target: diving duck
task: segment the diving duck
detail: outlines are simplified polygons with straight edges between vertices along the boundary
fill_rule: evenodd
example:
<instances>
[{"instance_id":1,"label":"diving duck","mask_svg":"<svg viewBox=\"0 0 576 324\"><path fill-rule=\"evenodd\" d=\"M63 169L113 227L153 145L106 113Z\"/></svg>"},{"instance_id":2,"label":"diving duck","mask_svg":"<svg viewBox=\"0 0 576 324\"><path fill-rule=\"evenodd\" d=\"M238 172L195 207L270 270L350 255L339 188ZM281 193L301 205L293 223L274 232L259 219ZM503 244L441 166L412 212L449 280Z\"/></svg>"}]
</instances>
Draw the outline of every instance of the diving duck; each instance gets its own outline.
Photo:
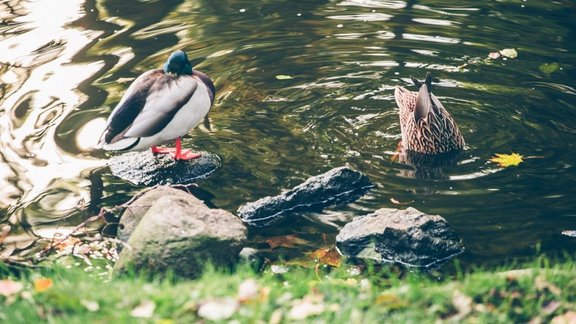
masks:
<instances>
[{"instance_id":1,"label":"diving duck","mask_svg":"<svg viewBox=\"0 0 576 324\"><path fill-rule=\"evenodd\" d=\"M432 92L432 77L430 73L427 73L424 82L411 77L412 81L419 90L418 92L412 92L400 86L396 86L395 91L395 99L399 109L399 113L402 138L402 144L405 149L423 154L436 154L462 150L464 147L464 139L452 117Z\"/></svg>"},{"instance_id":2,"label":"diving duck","mask_svg":"<svg viewBox=\"0 0 576 324\"><path fill-rule=\"evenodd\" d=\"M136 151L151 148L153 154L169 154L176 160L190 160L200 157L199 153L194 153L187 149L183 150L181 146L181 137L200 124L209 111L213 103L215 94L215 88L213 83L207 75L197 70L193 70L192 65L184 51L179 50L172 53L162 69L149 70L135 79L112 112L107 121L106 127L101 136L98 145L105 150L124 151ZM158 145L175 139L175 148L156 147Z\"/></svg>"}]
</instances>

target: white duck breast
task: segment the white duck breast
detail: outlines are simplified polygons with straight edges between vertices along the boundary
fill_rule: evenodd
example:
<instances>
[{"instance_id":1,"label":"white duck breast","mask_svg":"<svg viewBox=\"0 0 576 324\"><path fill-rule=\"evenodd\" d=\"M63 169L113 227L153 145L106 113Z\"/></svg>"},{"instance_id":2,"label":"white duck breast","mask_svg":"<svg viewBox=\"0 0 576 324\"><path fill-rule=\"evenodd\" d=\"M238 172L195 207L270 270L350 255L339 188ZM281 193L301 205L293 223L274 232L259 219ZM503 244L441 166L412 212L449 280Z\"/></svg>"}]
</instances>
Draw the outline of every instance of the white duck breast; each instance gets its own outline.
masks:
<instances>
[{"instance_id":1,"label":"white duck breast","mask_svg":"<svg viewBox=\"0 0 576 324\"><path fill-rule=\"evenodd\" d=\"M201 78L195 75L183 75L177 76L165 73L161 70L153 70L145 73L135 80L109 118L102 140L104 150L142 150L185 135L191 129L200 124L209 111L212 103L212 90L208 88Z\"/></svg>"}]
</instances>

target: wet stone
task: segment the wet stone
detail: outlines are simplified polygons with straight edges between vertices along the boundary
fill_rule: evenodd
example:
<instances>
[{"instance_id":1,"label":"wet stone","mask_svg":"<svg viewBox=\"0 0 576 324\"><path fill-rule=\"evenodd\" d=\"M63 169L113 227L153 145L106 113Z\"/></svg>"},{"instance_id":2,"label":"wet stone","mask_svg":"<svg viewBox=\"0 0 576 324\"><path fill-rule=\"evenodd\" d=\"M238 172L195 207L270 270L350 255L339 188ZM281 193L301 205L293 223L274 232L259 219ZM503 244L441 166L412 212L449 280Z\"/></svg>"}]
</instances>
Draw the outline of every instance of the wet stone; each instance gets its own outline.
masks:
<instances>
[{"instance_id":1,"label":"wet stone","mask_svg":"<svg viewBox=\"0 0 576 324\"><path fill-rule=\"evenodd\" d=\"M175 161L168 155L153 155L150 150L139 152L131 152L113 157L107 162L113 175L128 181L136 185L143 185L148 186L174 184L189 184L197 180L205 178L215 172L221 165L221 160L216 154L208 152L198 152L203 155L196 159L188 161Z\"/></svg>"},{"instance_id":2,"label":"wet stone","mask_svg":"<svg viewBox=\"0 0 576 324\"><path fill-rule=\"evenodd\" d=\"M323 174L312 177L308 179L303 183L277 196L270 196L262 198L254 202L247 203L239 208L237 213L245 223L251 226L260 227L268 226L289 216L296 213L313 211L318 212L329 206L344 204L352 202L363 196L368 190L374 186L367 176L359 172L346 167L340 167L331 170Z\"/></svg>"},{"instance_id":3,"label":"wet stone","mask_svg":"<svg viewBox=\"0 0 576 324\"><path fill-rule=\"evenodd\" d=\"M455 256L464 252L464 248L458 235L450 227L444 218L438 215L429 215L410 207L404 210L385 208L378 209L374 213L358 217L343 227L336 238L336 244L339 251L344 255L351 258L375 260L379 262L386 262L397 263L412 267L432 268L439 266Z\"/></svg>"},{"instance_id":4,"label":"wet stone","mask_svg":"<svg viewBox=\"0 0 576 324\"><path fill-rule=\"evenodd\" d=\"M145 193L128 206L121 219L121 224L125 228L119 233L119 238L126 243L114 268L117 274L121 274L131 269L156 274L163 274L170 270L179 277L194 278L199 276L207 264L228 268L236 263L246 240L247 228L238 217L224 210L210 208L197 198L183 191L165 186L161 186Z\"/></svg>"}]
</instances>

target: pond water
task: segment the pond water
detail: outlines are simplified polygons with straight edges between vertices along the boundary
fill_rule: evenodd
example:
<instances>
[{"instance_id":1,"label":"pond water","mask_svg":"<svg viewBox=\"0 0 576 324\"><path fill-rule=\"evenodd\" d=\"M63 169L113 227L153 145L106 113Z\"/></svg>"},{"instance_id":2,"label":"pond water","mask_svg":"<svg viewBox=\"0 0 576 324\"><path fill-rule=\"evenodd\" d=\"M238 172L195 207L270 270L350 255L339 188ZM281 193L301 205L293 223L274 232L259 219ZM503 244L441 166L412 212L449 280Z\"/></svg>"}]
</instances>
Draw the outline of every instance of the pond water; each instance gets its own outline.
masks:
<instances>
[{"instance_id":1,"label":"pond water","mask_svg":"<svg viewBox=\"0 0 576 324\"><path fill-rule=\"evenodd\" d=\"M396 1L380 0L294 1L70 0L56 4L49 0L22 1L10 0L0 3L0 225L10 224L10 234L4 241L23 248L28 237L49 236L59 229L74 227L103 208L122 204L142 188L112 176L104 164L113 154L93 149L105 120L134 77L147 70L160 67L173 50L185 49L196 68L211 76L217 88L217 98L206 123L192 131L183 141L188 146L217 153L224 164L212 177L198 182L194 193L216 207L235 212L241 204L281 192L331 168L347 165L366 174L378 186L352 205L329 208L325 213L294 216L291 222L251 233L251 241L258 247L270 236L295 234L311 244L298 249L279 249L279 253L296 256L304 251L332 244L339 227L354 217L382 207L400 208L393 200L408 204L427 213L443 215L461 237L468 251L460 258L464 264L488 265L514 258L534 258L538 248L547 253L574 251L576 239L561 235L563 230L576 230L576 87L576 27L576 4L572 1ZM467 143L465 156L457 165L443 169L443 178L423 179L392 159L401 136L393 90L396 85L409 86L410 75L422 78L428 70L439 80L434 91L458 123ZM495 153L514 153L529 157L517 167L501 168L488 161ZM489 54L508 48L516 49L518 57L489 59Z\"/></svg>"}]
</instances>

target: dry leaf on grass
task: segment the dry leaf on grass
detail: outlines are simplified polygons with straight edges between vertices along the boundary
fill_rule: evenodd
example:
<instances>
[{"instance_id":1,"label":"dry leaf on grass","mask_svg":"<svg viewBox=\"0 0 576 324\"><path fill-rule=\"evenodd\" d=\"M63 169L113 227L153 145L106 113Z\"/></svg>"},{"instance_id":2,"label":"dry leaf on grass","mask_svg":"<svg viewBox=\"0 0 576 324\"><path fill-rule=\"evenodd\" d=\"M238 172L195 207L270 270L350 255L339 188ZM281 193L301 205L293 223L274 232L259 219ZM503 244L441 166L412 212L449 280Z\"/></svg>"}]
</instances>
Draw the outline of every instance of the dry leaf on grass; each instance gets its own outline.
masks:
<instances>
[{"instance_id":1,"label":"dry leaf on grass","mask_svg":"<svg viewBox=\"0 0 576 324\"><path fill-rule=\"evenodd\" d=\"M100 308L99 304L95 301L82 299L80 302L80 304L84 306L88 311L93 312L97 312Z\"/></svg>"},{"instance_id":2,"label":"dry leaf on grass","mask_svg":"<svg viewBox=\"0 0 576 324\"><path fill-rule=\"evenodd\" d=\"M131 317L142 318L150 318L154 315L154 311L156 306L154 302L150 300L144 300L130 312Z\"/></svg>"},{"instance_id":3,"label":"dry leaf on grass","mask_svg":"<svg viewBox=\"0 0 576 324\"><path fill-rule=\"evenodd\" d=\"M295 301L293 306L288 315L288 318L294 320L303 320L309 317L319 315L323 313L326 307L323 302L323 296L318 294L311 294L304 297L303 299Z\"/></svg>"},{"instance_id":4,"label":"dry leaf on grass","mask_svg":"<svg viewBox=\"0 0 576 324\"><path fill-rule=\"evenodd\" d=\"M260 287L255 279L246 279L238 286L238 290L237 299L241 302L243 302L256 299L258 296Z\"/></svg>"},{"instance_id":5,"label":"dry leaf on grass","mask_svg":"<svg viewBox=\"0 0 576 324\"><path fill-rule=\"evenodd\" d=\"M33 281L34 288L35 292L40 293L41 293L49 289L53 285L53 281L51 279L47 278L38 278Z\"/></svg>"},{"instance_id":6,"label":"dry leaf on grass","mask_svg":"<svg viewBox=\"0 0 576 324\"><path fill-rule=\"evenodd\" d=\"M551 324L576 324L576 311L569 311L561 315L556 316L552 319Z\"/></svg>"},{"instance_id":7,"label":"dry leaf on grass","mask_svg":"<svg viewBox=\"0 0 576 324\"><path fill-rule=\"evenodd\" d=\"M23 289L23 285L21 283L8 279L4 279L6 280L0 280L0 295L7 297L8 297L15 294L19 292Z\"/></svg>"},{"instance_id":8,"label":"dry leaf on grass","mask_svg":"<svg viewBox=\"0 0 576 324\"><path fill-rule=\"evenodd\" d=\"M201 304L198 310L198 316L202 318L214 321L220 321L225 320L233 316L238 309L239 305L237 301L231 298L224 298L226 299L213 300L205 302Z\"/></svg>"},{"instance_id":9,"label":"dry leaf on grass","mask_svg":"<svg viewBox=\"0 0 576 324\"><path fill-rule=\"evenodd\" d=\"M537 290L542 291L547 290L551 292L553 294L559 297L562 293L561 289L549 282L542 276L539 276L535 278L535 282L534 283Z\"/></svg>"},{"instance_id":10,"label":"dry leaf on grass","mask_svg":"<svg viewBox=\"0 0 576 324\"><path fill-rule=\"evenodd\" d=\"M472 310L473 302L472 298L466 295L459 291L454 291L452 299L452 303L454 307L458 312L457 317L462 318L468 315Z\"/></svg>"},{"instance_id":11,"label":"dry leaf on grass","mask_svg":"<svg viewBox=\"0 0 576 324\"><path fill-rule=\"evenodd\" d=\"M260 287L256 280L251 278L245 280L239 285L238 290L237 298L238 302L243 304L253 302L258 302L262 303L267 301L270 291L270 287Z\"/></svg>"}]
</instances>

